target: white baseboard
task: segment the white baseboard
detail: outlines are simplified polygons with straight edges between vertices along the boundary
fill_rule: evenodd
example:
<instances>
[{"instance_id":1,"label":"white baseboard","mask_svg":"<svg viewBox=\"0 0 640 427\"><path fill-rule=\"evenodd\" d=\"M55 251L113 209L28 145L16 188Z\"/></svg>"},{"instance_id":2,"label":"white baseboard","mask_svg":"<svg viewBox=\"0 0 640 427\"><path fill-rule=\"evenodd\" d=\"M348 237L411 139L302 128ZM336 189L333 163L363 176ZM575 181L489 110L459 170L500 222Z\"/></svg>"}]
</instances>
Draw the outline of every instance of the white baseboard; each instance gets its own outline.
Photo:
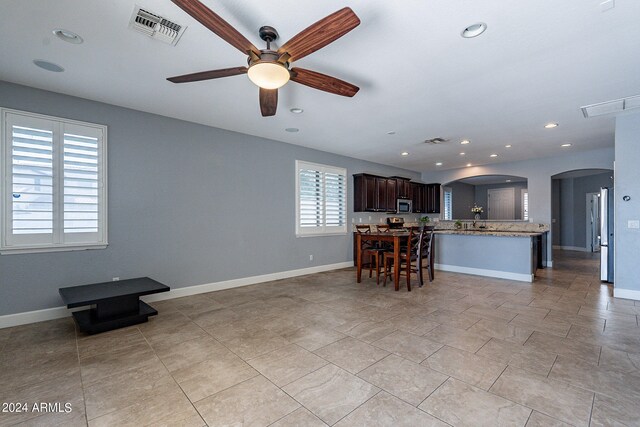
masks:
<instances>
[{"instance_id":1,"label":"white baseboard","mask_svg":"<svg viewBox=\"0 0 640 427\"><path fill-rule=\"evenodd\" d=\"M434 268L438 270L452 272L475 275L521 281L530 283L534 281L534 276L530 274L525 274L501 271L475 268L450 265L435 264Z\"/></svg>"},{"instance_id":2,"label":"white baseboard","mask_svg":"<svg viewBox=\"0 0 640 427\"><path fill-rule=\"evenodd\" d=\"M590 252L590 250L589 249L585 247L567 246L563 246L553 245L553 249L560 250L580 251L583 252Z\"/></svg>"},{"instance_id":3,"label":"white baseboard","mask_svg":"<svg viewBox=\"0 0 640 427\"><path fill-rule=\"evenodd\" d=\"M225 281L172 289L171 291L142 297L143 301L150 302L164 300L221 290L245 286L277 280L300 276L339 269L353 267L353 261L344 262L268 274L243 278L234 279ZM15 326L67 317L74 311L84 309L81 308L70 310L63 306L46 309L0 316L0 329Z\"/></svg>"},{"instance_id":4,"label":"white baseboard","mask_svg":"<svg viewBox=\"0 0 640 427\"><path fill-rule=\"evenodd\" d=\"M613 293L615 298L619 298L635 300L640 300L640 291L638 290L633 290L617 288L614 286Z\"/></svg>"}]
</instances>

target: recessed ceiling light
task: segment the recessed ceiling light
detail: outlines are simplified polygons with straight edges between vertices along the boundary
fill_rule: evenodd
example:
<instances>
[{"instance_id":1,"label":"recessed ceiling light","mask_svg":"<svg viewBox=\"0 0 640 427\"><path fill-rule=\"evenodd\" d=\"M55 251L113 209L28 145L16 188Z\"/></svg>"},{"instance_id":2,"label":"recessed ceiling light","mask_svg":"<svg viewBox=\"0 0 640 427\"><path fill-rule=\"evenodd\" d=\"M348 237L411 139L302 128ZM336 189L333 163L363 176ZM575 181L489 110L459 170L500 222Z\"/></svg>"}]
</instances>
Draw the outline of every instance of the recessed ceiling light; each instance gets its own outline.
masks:
<instances>
[{"instance_id":1,"label":"recessed ceiling light","mask_svg":"<svg viewBox=\"0 0 640 427\"><path fill-rule=\"evenodd\" d=\"M566 144L562 144L561 147L569 147L573 145L570 143L564 143Z\"/></svg>"},{"instance_id":2,"label":"recessed ceiling light","mask_svg":"<svg viewBox=\"0 0 640 427\"><path fill-rule=\"evenodd\" d=\"M493 158L498 157L498 154L491 154L490 157Z\"/></svg>"},{"instance_id":3,"label":"recessed ceiling light","mask_svg":"<svg viewBox=\"0 0 640 427\"><path fill-rule=\"evenodd\" d=\"M471 167L472 165L473 164L470 163L466 164L466 167Z\"/></svg>"},{"instance_id":4,"label":"recessed ceiling light","mask_svg":"<svg viewBox=\"0 0 640 427\"><path fill-rule=\"evenodd\" d=\"M51 32L60 39L66 42L74 44L79 44L83 43L83 39L77 34L68 30L62 29L55 29Z\"/></svg>"},{"instance_id":5,"label":"recessed ceiling light","mask_svg":"<svg viewBox=\"0 0 640 427\"><path fill-rule=\"evenodd\" d=\"M291 107L290 112L294 114L299 114L303 113L304 110L301 108L292 108Z\"/></svg>"},{"instance_id":6,"label":"recessed ceiling light","mask_svg":"<svg viewBox=\"0 0 640 427\"><path fill-rule=\"evenodd\" d=\"M48 61L42 60L33 60L33 63L37 66L45 70L53 72L63 72L64 68L58 65Z\"/></svg>"},{"instance_id":7,"label":"recessed ceiling light","mask_svg":"<svg viewBox=\"0 0 640 427\"><path fill-rule=\"evenodd\" d=\"M505 144L505 148L512 148L512 145L510 144L506 145Z\"/></svg>"},{"instance_id":8,"label":"recessed ceiling light","mask_svg":"<svg viewBox=\"0 0 640 427\"><path fill-rule=\"evenodd\" d=\"M471 25L467 27L461 32L461 36L464 38L473 38L478 36L485 32L487 28L487 24L485 23L479 22L481 23L476 23Z\"/></svg>"},{"instance_id":9,"label":"recessed ceiling light","mask_svg":"<svg viewBox=\"0 0 640 427\"><path fill-rule=\"evenodd\" d=\"M507 179L506 182L511 182L512 180L511 179Z\"/></svg>"},{"instance_id":10,"label":"recessed ceiling light","mask_svg":"<svg viewBox=\"0 0 640 427\"><path fill-rule=\"evenodd\" d=\"M297 128L286 128L285 131L287 132L294 133L299 132L299 129Z\"/></svg>"},{"instance_id":11,"label":"recessed ceiling light","mask_svg":"<svg viewBox=\"0 0 640 427\"><path fill-rule=\"evenodd\" d=\"M387 135L394 135L397 133L394 131L389 131L388 130Z\"/></svg>"},{"instance_id":12,"label":"recessed ceiling light","mask_svg":"<svg viewBox=\"0 0 640 427\"><path fill-rule=\"evenodd\" d=\"M442 166L444 164L442 162L438 162L434 165L438 166Z\"/></svg>"},{"instance_id":13,"label":"recessed ceiling light","mask_svg":"<svg viewBox=\"0 0 640 427\"><path fill-rule=\"evenodd\" d=\"M470 141L468 140L462 140L460 143L460 144L465 145L470 143Z\"/></svg>"},{"instance_id":14,"label":"recessed ceiling light","mask_svg":"<svg viewBox=\"0 0 640 427\"><path fill-rule=\"evenodd\" d=\"M402 152L401 155L404 156L408 156L409 154L409 153L405 151L406 152Z\"/></svg>"},{"instance_id":15,"label":"recessed ceiling light","mask_svg":"<svg viewBox=\"0 0 640 427\"><path fill-rule=\"evenodd\" d=\"M460 152L459 155L461 156L463 156L467 153L463 152Z\"/></svg>"},{"instance_id":16,"label":"recessed ceiling light","mask_svg":"<svg viewBox=\"0 0 640 427\"><path fill-rule=\"evenodd\" d=\"M544 125L546 126L543 126L547 129L552 129L558 127L558 123L555 123L551 122Z\"/></svg>"}]
</instances>

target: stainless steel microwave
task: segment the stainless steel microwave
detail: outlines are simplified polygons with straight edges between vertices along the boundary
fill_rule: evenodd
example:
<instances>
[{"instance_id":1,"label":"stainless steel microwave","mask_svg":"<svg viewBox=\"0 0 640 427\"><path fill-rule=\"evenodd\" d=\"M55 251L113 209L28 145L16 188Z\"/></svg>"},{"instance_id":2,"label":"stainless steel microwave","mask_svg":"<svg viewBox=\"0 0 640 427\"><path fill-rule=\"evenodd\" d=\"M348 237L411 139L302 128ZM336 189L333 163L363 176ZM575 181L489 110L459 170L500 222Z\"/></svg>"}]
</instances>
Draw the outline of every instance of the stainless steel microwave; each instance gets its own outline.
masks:
<instances>
[{"instance_id":1,"label":"stainless steel microwave","mask_svg":"<svg viewBox=\"0 0 640 427\"><path fill-rule=\"evenodd\" d=\"M397 206L396 213L400 214L403 213L412 213L412 201L408 199L397 199Z\"/></svg>"}]
</instances>

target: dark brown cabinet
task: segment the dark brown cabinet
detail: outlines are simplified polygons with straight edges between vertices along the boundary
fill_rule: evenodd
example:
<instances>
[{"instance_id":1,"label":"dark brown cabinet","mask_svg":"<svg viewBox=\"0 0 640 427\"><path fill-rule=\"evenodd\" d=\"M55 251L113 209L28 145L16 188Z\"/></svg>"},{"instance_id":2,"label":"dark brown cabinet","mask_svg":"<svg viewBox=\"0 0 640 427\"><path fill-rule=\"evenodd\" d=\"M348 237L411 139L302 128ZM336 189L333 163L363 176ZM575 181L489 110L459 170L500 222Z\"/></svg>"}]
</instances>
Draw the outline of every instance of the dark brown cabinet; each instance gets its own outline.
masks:
<instances>
[{"instance_id":1,"label":"dark brown cabinet","mask_svg":"<svg viewBox=\"0 0 640 427\"><path fill-rule=\"evenodd\" d=\"M440 213L440 184L428 184L424 187L426 187L426 213Z\"/></svg>"},{"instance_id":2,"label":"dark brown cabinet","mask_svg":"<svg viewBox=\"0 0 640 427\"><path fill-rule=\"evenodd\" d=\"M415 183L411 182L410 185L410 191L412 203L413 213L425 213L427 212L425 192L425 184Z\"/></svg>"},{"instance_id":3,"label":"dark brown cabinet","mask_svg":"<svg viewBox=\"0 0 640 427\"><path fill-rule=\"evenodd\" d=\"M354 212L395 212L396 206L396 183L395 179L365 174L356 174L354 177Z\"/></svg>"},{"instance_id":4,"label":"dark brown cabinet","mask_svg":"<svg viewBox=\"0 0 640 427\"><path fill-rule=\"evenodd\" d=\"M412 194L410 193L411 189L410 180L400 177L392 177L396 183L396 194L397 198L401 198L410 199Z\"/></svg>"},{"instance_id":5,"label":"dark brown cabinet","mask_svg":"<svg viewBox=\"0 0 640 427\"><path fill-rule=\"evenodd\" d=\"M412 182L406 178L396 177L385 177L368 174L354 174L354 212L381 212L396 213L396 202L398 198L406 198L412 200L413 213L440 213L440 184L424 184Z\"/></svg>"},{"instance_id":6,"label":"dark brown cabinet","mask_svg":"<svg viewBox=\"0 0 640 427\"><path fill-rule=\"evenodd\" d=\"M379 207L383 210L387 212L396 212L396 182L394 179L384 178L380 178L378 182L379 182L379 194L380 196Z\"/></svg>"}]
</instances>

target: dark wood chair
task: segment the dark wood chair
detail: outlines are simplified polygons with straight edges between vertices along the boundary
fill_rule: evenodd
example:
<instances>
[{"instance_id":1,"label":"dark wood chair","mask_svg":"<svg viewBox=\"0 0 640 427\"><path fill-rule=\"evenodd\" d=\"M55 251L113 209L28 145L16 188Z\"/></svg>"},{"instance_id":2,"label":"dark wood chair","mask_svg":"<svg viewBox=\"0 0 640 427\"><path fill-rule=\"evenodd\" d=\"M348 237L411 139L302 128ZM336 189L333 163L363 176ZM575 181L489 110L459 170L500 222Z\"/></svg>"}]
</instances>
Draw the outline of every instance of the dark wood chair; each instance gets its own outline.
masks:
<instances>
[{"instance_id":1,"label":"dark wood chair","mask_svg":"<svg viewBox=\"0 0 640 427\"><path fill-rule=\"evenodd\" d=\"M368 257L369 261L369 276L371 279L374 265L375 264L376 271L376 281L378 285L379 283L380 270L382 258L382 254L389 250L388 247L380 246L378 242L367 236L371 234L371 225L356 225L356 232L361 234L361 254L363 261Z\"/></svg>"},{"instance_id":2,"label":"dark wood chair","mask_svg":"<svg viewBox=\"0 0 640 427\"><path fill-rule=\"evenodd\" d=\"M390 232L390 226L387 224L379 224L377 225L376 226L376 230L379 232Z\"/></svg>"},{"instance_id":3,"label":"dark wood chair","mask_svg":"<svg viewBox=\"0 0 640 427\"><path fill-rule=\"evenodd\" d=\"M431 260L435 226L425 226L422 231L419 241L419 247L418 252L420 255L420 259L417 265L418 269L417 273L419 282L419 287L423 287L423 269L425 268L428 270L429 282L433 282L434 275L431 264ZM426 259L426 266L423 264Z\"/></svg>"},{"instance_id":4,"label":"dark wood chair","mask_svg":"<svg viewBox=\"0 0 640 427\"><path fill-rule=\"evenodd\" d=\"M387 278L391 273L391 267L400 269L400 275L404 275L407 279L407 291L411 292L411 272L418 272L418 266L421 261L419 248L420 240L424 233L424 229L421 230L417 227L410 227L406 247L400 247L400 265L393 265L393 252L385 252L384 257L384 277L383 286L386 286L387 282Z\"/></svg>"}]
</instances>

